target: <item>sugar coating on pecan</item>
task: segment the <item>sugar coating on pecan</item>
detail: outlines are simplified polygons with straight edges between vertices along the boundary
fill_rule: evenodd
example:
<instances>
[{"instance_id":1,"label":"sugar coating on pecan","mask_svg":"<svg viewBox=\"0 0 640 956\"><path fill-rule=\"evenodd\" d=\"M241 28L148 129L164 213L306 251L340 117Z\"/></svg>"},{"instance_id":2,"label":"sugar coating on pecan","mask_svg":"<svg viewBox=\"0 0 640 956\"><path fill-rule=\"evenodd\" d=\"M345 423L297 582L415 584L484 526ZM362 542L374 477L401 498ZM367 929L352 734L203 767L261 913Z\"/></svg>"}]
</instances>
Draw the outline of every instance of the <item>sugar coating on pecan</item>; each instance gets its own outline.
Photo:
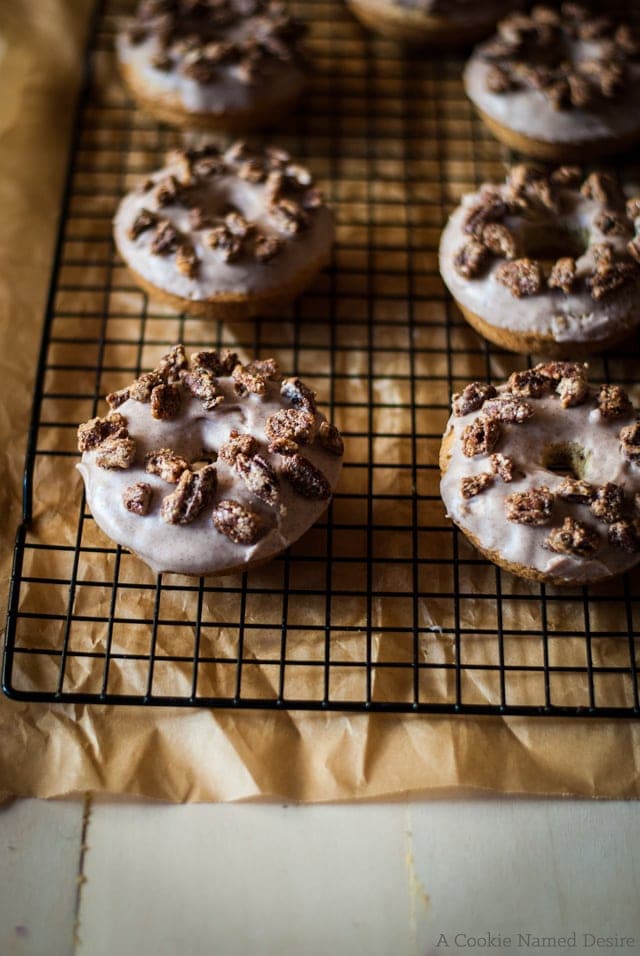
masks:
<instances>
[{"instance_id":1,"label":"sugar coating on pecan","mask_svg":"<svg viewBox=\"0 0 640 956\"><path fill-rule=\"evenodd\" d=\"M460 483L462 498L469 499L478 495L492 485L494 481L494 474L485 472L474 475L463 477Z\"/></svg>"},{"instance_id":2,"label":"sugar coating on pecan","mask_svg":"<svg viewBox=\"0 0 640 956\"><path fill-rule=\"evenodd\" d=\"M583 404L587 399L589 395L589 386L586 377L578 375L562 378L559 383L556 390L561 402L563 408L573 407Z\"/></svg>"},{"instance_id":3,"label":"sugar coating on pecan","mask_svg":"<svg viewBox=\"0 0 640 956\"><path fill-rule=\"evenodd\" d=\"M247 488L261 500L270 506L276 508L280 503L280 490L277 476L267 461L260 455L247 456L240 453L235 456L234 466L236 471L242 478Z\"/></svg>"},{"instance_id":4,"label":"sugar coating on pecan","mask_svg":"<svg viewBox=\"0 0 640 956\"><path fill-rule=\"evenodd\" d=\"M493 474L499 477L504 482L509 483L513 480L515 471L515 464L512 456L505 456L499 453L495 453L488 457Z\"/></svg>"},{"instance_id":5,"label":"sugar coating on pecan","mask_svg":"<svg viewBox=\"0 0 640 956\"><path fill-rule=\"evenodd\" d=\"M576 262L574 258L570 257L560 257L554 264L546 284L551 288L557 288L568 294L574 290L577 278L576 273Z\"/></svg>"},{"instance_id":6,"label":"sugar coating on pecan","mask_svg":"<svg viewBox=\"0 0 640 956\"><path fill-rule=\"evenodd\" d=\"M78 450L82 452L94 449L103 443L109 437L128 437L127 421L121 414L112 412L104 418L96 417L80 425L77 430Z\"/></svg>"},{"instance_id":7,"label":"sugar coating on pecan","mask_svg":"<svg viewBox=\"0 0 640 956\"><path fill-rule=\"evenodd\" d=\"M631 416L634 412L634 407L627 393L621 386L605 384L601 386L597 399L598 408L602 417L608 419L614 419Z\"/></svg>"},{"instance_id":8,"label":"sugar coating on pecan","mask_svg":"<svg viewBox=\"0 0 640 956\"><path fill-rule=\"evenodd\" d=\"M183 472L174 491L163 499L161 507L161 517L166 523L184 525L193 522L210 503L217 487L217 472L214 465L207 465L196 473L189 470Z\"/></svg>"},{"instance_id":9,"label":"sugar coating on pecan","mask_svg":"<svg viewBox=\"0 0 640 956\"><path fill-rule=\"evenodd\" d=\"M224 394L220 389L216 376L210 369L203 367L196 367L183 373L182 381L190 393L201 402L205 410L212 410L224 401Z\"/></svg>"},{"instance_id":10,"label":"sugar coating on pecan","mask_svg":"<svg viewBox=\"0 0 640 956\"><path fill-rule=\"evenodd\" d=\"M272 442L282 438L296 443L307 444L312 441L316 431L316 416L302 408L287 408L272 414L267 420L265 426L265 432L268 439Z\"/></svg>"},{"instance_id":11,"label":"sugar coating on pecan","mask_svg":"<svg viewBox=\"0 0 640 956\"><path fill-rule=\"evenodd\" d=\"M495 418L502 422L514 424L521 424L528 420L534 413L534 409L532 405L521 398L508 394L499 395L486 401L483 407L483 413L487 416Z\"/></svg>"},{"instance_id":12,"label":"sugar coating on pecan","mask_svg":"<svg viewBox=\"0 0 640 956\"><path fill-rule=\"evenodd\" d=\"M324 420L320 425L317 434L317 440L325 451L336 457L341 457L344 453L344 442L338 429L332 424Z\"/></svg>"},{"instance_id":13,"label":"sugar coating on pecan","mask_svg":"<svg viewBox=\"0 0 640 956\"><path fill-rule=\"evenodd\" d=\"M489 248L477 239L471 238L459 248L454 257L453 261L453 265L456 271L464 278L475 278L482 274L488 264L490 257Z\"/></svg>"},{"instance_id":14,"label":"sugar coating on pecan","mask_svg":"<svg viewBox=\"0 0 640 956\"><path fill-rule=\"evenodd\" d=\"M636 422L621 429L619 436L621 446L621 450L624 457L633 462L640 462L640 422Z\"/></svg>"},{"instance_id":15,"label":"sugar coating on pecan","mask_svg":"<svg viewBox=\"0 0 640 956\"><path fill-rule=\"evenodd\" d=\"M331 487L324 473L305 457L299 454L294 454L283 459L281 469L282 474L293 488L295 492L304 497L311 499L325 500L331 497Z\"/></svg>"},{"instance_id":16,"label":"sugar coating on pecan","mask_svg":"<svg viewBox=\"0 0 640 956\"><path fill-rule=\"evenodd\" d=\"M482 229L482 242L488 251L495 256L513 260L519 256L520 252L518 243L515 237L508 227L500 223L489 223Z\"/></svg>"},{"instance_id":17,"label":"sugar coating on pecan","mask_svg":"<svg viewBox=\"0 0 640 956\"><path fill-rule=\"evenodd\" d=\"M199 351L192 354L191 359L192 370L199 369L205 369L211 372L215 376L229 376L238 363L238 354L226 348L220 352L213 350Z\"/></svg>"},{"instance_id":18,"label":"sugar coating on pecan","mask_svg":"<svg viewBox=\"0 0 640 956\"><path fill-rule=\"evenodd\" d=\"M539 294L542 289L543 276L540 266L537 261L525 257L511 261L503 262L495 272L496 280L506 287L512 294L518 298Z\"/></svg>"},{"instance_id":19,"label":"sugar coating on pecan","mask_svg":"<svg viewBox=\"0 0 640 956\"><path fill-rule=\"evenodd\" d=\"M279 380L279 372L277 364L272 360L250 362L245 365L239 363L233 368L232 375L236 391L240 396L249 393L260 395L266 394L268 380Z\"/></svg>"},{"instance_id":20,"label":"sugar coating on pecan","mask_svg":"<svg viewBox=\"0 0 640 956\"><path fill-rule=\"evenodd\" d=\"M281 395L291 403L296 408L300 408L304 409L310 413L315 414L317 410L315 393L298 378L283 378L281 385Z\"/></svg>"},{"instance_id":21,"label":"sugar coating on pecan","mask_svg":"<svg viewBox=\"0 0 640 956\"><path fill-rule=\"evenodd\" d=\"M454 414L459 417L480 409L485 401L497 395L497 391L495 387L489 383L477 382L472 382L466 386L461 393L454 393L452 401L452 406Z\"/></svg>"},{"instance_id":22,"label":"sugar coating on pecan","mask_svg":"<svg viewBox=\"0 0 640 956\"><path fill-rule=\"evenodd\" d=\"M548 394L554 390L554 380L549 376L543 373L537 368L513 372L509 377L507 384L507 390L517 396L535 399L540 398Z\"/></svg>"},{"instance_id":23,"label":"sugar coating on pecan","mask_svg":"<svg viewBox=\"0 0 640 956\"><path fill-rule=\"evenodd\" d=\"M547 486L533 487L527 491L517 492L505 498L506 517L510 521L527 525L538 526L548 524L551 519L554 501L554 496Z\"/></svg>"},{"instance_id":24,"label":"sugar coating on pecan","mask_svg":"<svg viewBox=\"0 0 640 956\"><path fill-rule=\"evenodd\" d=\"M129 486L124 490L122 498L124 506L130 512L142 516L148 515L152 497L152 488L148 483L142 482L138 482Z\"/></svg>"},{"instance_id":25,"label":"sugar coating on pecan","mask_svg":"<svg viewBox=\"0 0 640 956\"><path fill-rule=\"evenodd\" d=\"M609 541L613 547L630 553L634 553L640 551L640 529L637 521L621 520L610 525L608 529L608 535Z\"/></svg>"},{"instance_id":26,"label":"sugar coating on pecan","mask_svg":"<svg viewBox=\"0 0 640 956\"><path fill-rule=\"evenodd\" d=\"M564 500L584 504L588 504L594 499L597 490L595 486L583 479L576 479L566 476L562 481L555 489L556 496Z\"/></svg>"},{"instance_id":27,"label":"sugar coating on pecan","mask_svg":"<svg viewBox=\"0 0 640 956\"><path fill-rule=\"evenodd\" d=\"M623 488L615 483L609 482L597 489L590 506L592 514L601 521L605 523L610 524L620 521L623 517L625 508L625 498Z\"/></svg>"},{"instance_id":28,"label":"sugar coating on pecan","mask_svg":"<svg viewBox=\"0 0 640 956\"><path fill-rule=\"evenodd\" d=\"M255 437L247 433L241 434L235 429L230 432L228 440L221 445L218 452L219 458L227 464L231 466L235 465L238 456L242 455L249 458L254 456L259 451L259 443Z\"/></svg>"},{"instance_id":29,"label":"sugar coating on pecan","mask_svg":"<svg viewBox=\"0 0 640 956\"><path fill-rule=\"evenodd\" d=\"M156 227L158 223L158 217L156 213L143 207L137 214L134 220L128 230L128 238L133 241L137 239L142 234L147 231Z\"/></svg>"},{"instance_id":30,"label":"sugar coating on pecan","mask_svg":"<svg viewBox=\"0 0 640 956\"><path fill-rule=\"evenodd\" d=\"M551 530L544 543L545 547L557 553L573 555L579 557L588 557L596 552L600 544L598 533L581 522L577 521L568 515L564 520L562 526Z\"/></svg>"},{"instance_id":31,"label":"sugar coating on pecan","mask_svg":"<svg viewBox=\"0 0 640 956\"><path fill-rule=\"evenodd\" d=\"M107 469L126 469L132 466L135 459L136 449L136 444L134 440L129 437L112 436L105 439L97 448L96 463L99 467Z\"/></svg>"},{"instance_id":32,"label":"sugar coating on pecan","mask_svg":"<svg viewBox=\"0 0 640 956\"><path fill-rule=\"evenodd\" d=\"M179 386L172 384L162 384L153 388L150 399L151 413L154 418L160 420L168 420L177 417L180 411L181 403L181 394Z\"/></svg>"},{"instance_id":33,"label":"sugar coating on pecan","mask_svg":"<svg viewBox=\"0 0 640 956\"><path fill-rule=\"evenodd\" d=\"M257 512L232 499L224 499L217 504L212 513L212 520L216 529L236 544L245 545L253 545L262 538L268 529L266 522Z\"/></svg>"},{"instance_id":34,"label":"sugar coating on pecan","mask_svg":"<svg viewBox=\"0 0 640 956\"><path fill-rule=\"evenodd\" d=\"M163 448L156 451L149 452L145 457L145 469L147 473L157 475L166 482L174 484L178 482L184 471L190 469L190 463L171 449L167 448Z\"/></svg>"},{"instance_id":35,"label":"sugar coating on pecan","mask_svg":"<svg viewBox=\"0 0 640 956\"><path fill-rule=\"evenodd\" d=\"M487 455L493 451L501 436L501 424L496 418L485 416L481 414L471 423L466 426L462 433L462 449L465 456L472 457L479 455Z\"/></svg>"}]
</instances>

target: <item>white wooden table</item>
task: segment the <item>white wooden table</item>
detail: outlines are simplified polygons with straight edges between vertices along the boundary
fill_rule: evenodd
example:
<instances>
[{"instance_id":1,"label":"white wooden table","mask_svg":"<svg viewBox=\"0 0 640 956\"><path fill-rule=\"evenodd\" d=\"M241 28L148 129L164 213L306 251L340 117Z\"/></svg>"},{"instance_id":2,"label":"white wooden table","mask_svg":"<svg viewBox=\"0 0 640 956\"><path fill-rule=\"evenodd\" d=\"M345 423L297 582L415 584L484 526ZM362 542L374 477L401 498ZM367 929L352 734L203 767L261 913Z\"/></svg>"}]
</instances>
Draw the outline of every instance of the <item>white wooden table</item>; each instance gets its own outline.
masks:
<instances>
[{"instance_id":1,"label":"white wooden table","mask_svg":"<svg viewBox=\"0 0 640 956\"><path fill-rule=\"evenodd\" d=\"M418 956L453 953L640 953L640 832L637 803L456 799L435 802L285 807L274 805L196 805L179 807L145 803L19 800L0 810L1 859L0 952L3 956L182 956ZM566 946L553 946L553 937L568 937ZM597 937L609 938L610 945L598 945Z\"/></svg>"}]
</instances>

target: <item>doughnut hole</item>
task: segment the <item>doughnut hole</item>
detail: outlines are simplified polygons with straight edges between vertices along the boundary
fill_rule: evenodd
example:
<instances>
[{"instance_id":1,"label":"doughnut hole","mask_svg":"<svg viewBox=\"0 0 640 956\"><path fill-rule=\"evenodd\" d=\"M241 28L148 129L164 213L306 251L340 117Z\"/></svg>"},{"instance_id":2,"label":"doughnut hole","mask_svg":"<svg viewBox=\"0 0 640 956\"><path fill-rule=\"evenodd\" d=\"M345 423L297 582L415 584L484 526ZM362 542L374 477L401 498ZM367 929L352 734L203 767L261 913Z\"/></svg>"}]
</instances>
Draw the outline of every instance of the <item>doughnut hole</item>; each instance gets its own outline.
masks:
<instances>
[{"instance_id":1,"label":"doughnut hole","mask_svg":"<svg viewBox=\"0 0 640 956\"><path fill-rule=\"evenodd\" d=\"M579 480L585 477L588 465L589 454L583 446L574 442L564 442L562 443L550 443L545 446L542 456L542 466L557 475L564 476Z\"/></svg>"}]
</instances>

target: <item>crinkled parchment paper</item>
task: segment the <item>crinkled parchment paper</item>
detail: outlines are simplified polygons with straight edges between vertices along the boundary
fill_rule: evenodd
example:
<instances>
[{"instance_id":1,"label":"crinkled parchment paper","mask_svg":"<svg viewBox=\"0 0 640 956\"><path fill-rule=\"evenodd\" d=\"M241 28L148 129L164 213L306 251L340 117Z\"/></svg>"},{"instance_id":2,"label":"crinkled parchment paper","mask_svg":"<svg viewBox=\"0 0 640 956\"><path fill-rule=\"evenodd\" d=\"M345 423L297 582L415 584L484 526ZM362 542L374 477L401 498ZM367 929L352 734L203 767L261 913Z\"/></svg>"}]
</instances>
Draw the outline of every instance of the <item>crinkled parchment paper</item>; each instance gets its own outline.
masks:
<instances>
[{"instance_id":1,"label":"crinkled parchment paper","mask_svg":"<svg viewBox=\"0 0 640 956\"><path fill-rule=\"evenodd\" d=\"M639 756L640 724L632 722L486 719L225 711L34 705L0 699L0 794L57 797L85 791L143 795L173 801L205 801L267 798L312 801L434 795L457 790L526 794L566 794L607 797L636 797L640 792ZM20 0L0 6L0 203L3 213L0 234L0 450L4 477L0 491L2 603L6 598L14 531L20 515L21 479L35 368L68 147L73 101L77 90L90 0ZM58 475L45 472L37 480L36 519L43 534L73 535L74 519L64 512L70 488L79 496L78 482L63 486ZM447 661L452 643L437 632L451 618L450 602L434 600L419 607L422 625L432 625L421 652ZM403 671L384 671L377 693L394 697L411 691ZM372 610L380 626L403 620L401 607L381 599ZM468 624L490 627L479 604L468 598L464 611ZM349 625L361 621L361 609L347 600L333 608ZM351 370L364 372L351 386L366 395L365 358L350 352ZM492 639L482 636L467 643L467 652L481 660ZM490 697L480 672L468 671L478 701ZM388 461L402 460L404 444L390 440L384 452ZM373 520L381 525L394 521L398 511L381 505ZM482 586L477 568L459 583L468 592ZM400 653L374 637L373 657ZM354 638L347 632L337 651L348 661ZM391 588L394 569L382 567L379 586ZM268 610L266 601L249 610L256 621ZM36 588L26 598L37 611L39 597ZM380 479L393 489L396 481L393 471ZM525 637L518 652L524 662L528 652ZM188 613L186 598L172 613ZM346 474L343 491L359 478ZM136 643L134 627L122 639ZM571 627L571 607L566 605L567 627ZM130 610L135 610L135 594L128 596ZM224 633L213 633L213 640L225 641ZM100 641L88 628L86 639ZM277 571L265 569L265 582Z\"/></svg>"}]
</instances>

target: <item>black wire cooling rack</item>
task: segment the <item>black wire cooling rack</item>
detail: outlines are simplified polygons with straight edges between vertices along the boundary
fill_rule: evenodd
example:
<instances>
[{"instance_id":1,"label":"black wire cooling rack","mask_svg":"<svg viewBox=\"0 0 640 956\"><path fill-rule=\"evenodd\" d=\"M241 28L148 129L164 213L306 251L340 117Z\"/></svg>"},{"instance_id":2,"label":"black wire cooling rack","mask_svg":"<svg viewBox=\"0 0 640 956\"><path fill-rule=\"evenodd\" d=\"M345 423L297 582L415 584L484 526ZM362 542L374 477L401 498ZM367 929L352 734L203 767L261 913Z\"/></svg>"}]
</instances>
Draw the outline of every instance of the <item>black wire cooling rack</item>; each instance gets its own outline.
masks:
<instances>
[{"instance_id":1,"label":"black wire cooling rack","mask_svg":"<svg viewBox=\"0 0 640 956\"><path fill-rule=\"evenodd\" d=\"M462 57L407 52L365 33L338 0L299 0L295 10L312 25L313 82L299 114L270 137L312 168L337 212L337 240L332 266L280 321L262 320L231 329L181 317L153 303L131 284L111 242L111 218L119 196L141 176L158 166L179 137L136 110L115 78L111 44L124 3L108 0L97 15L76 124L37 378L24 484L24 519L18 531L9 604L3 687L11 697L27 700L248 708L627 717L640 715L636 630L638 574L589 590L563 591L517 580L481 559L445 517L438 491L437 455L451 392L475 377L502 377L523 361L487 345L463 323L445 293L436 265L440 229L459 197L482 181L502 178L506 156L475 119L461 86ZM196 580L166 574L156 580L138 559L105 539L86 508L75 469L75 425L103 409L102 395L127 383L177 340L191 347L234 345L256 355L275 355L285 372L304 375L346 437L347 459L339 490L325 518L283 557L250 574ZM635 385L638 356L626 349L591 360L593 378ZM631 182L639 171L626 162L618 168Z\"/></svg>"}]
</instances>

